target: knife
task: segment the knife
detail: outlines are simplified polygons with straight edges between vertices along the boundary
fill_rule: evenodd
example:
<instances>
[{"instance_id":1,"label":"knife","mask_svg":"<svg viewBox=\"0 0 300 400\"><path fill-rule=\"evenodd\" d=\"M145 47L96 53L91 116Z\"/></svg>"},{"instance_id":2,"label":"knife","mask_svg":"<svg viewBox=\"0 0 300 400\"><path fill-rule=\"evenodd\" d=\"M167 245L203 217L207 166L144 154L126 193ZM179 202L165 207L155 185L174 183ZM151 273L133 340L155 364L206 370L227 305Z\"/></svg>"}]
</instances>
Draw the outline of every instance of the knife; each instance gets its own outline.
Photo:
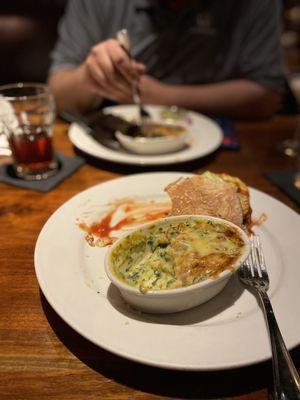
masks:
<instances>
[{"instance_id":1,"label":"knife","mask_svg":"<svg viewBox=\"0 0 300 400\"><path fill-rule=\"evenodd\" d=\"M98 128L112 132L114 134L117 130L129 136L143 136L141 131L140 126L132 122L127 121L120 117L112 114L106 114L99 110L91 113L87 115L83 115L68 109L64 109L60 112L60 116L65 120L69 122L75 122L80 123L89 127L93 129Z\"/></svg>"},{"instance_id":2,"label":"knife","mask_svg":"<svg viewBox=\"0 0 300 400\"><path fill-rule=\"evenodd\" d=\"M68 109L62 109L59 114L62 119L70 123L76 122L82 126L88 134L92 136L95 140L109 148L120 150L122 148L115 136L115 132L119 131L129 136L135 137L136 136L142 136L141 130L139 126L133 123L127 121L117 116L110 114L105 114L101 111L94 112L87 115L83 115Z\"/></svg>"}]
</instances>

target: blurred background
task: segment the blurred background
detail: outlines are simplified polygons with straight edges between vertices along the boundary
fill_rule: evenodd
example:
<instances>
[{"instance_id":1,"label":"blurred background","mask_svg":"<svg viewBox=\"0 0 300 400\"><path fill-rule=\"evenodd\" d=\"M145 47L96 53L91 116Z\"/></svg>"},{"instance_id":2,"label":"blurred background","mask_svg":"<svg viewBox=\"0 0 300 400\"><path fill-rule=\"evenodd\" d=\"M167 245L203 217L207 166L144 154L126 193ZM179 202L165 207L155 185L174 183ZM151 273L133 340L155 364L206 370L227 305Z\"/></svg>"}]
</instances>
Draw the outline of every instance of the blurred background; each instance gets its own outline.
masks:
<instances>
[{"instance_id":1,"label":"blurred background","mask_svg":"<svg viewBox=\"0 0 300 400\"><path fill-rule=\"evenodd\" d=\"M0 49L1 53L0 74L0 84L22 81L43 82L47 80L47 73L50 61L50 53L55 43L58 23L68 0L11 0L0 2ZM282 41L288 85L287 95L283 110L284 113L295 113L299 111L300 97L300 0L284 0L282 4L282 18L283 26Z\"/></svg>"},{"instance_id":2,"label":"blurred background","mask_svg":"<svg viewBox=\"0 0 300 400\"><path fill-rule=\"evenodd\" d=\"M284 54L285 63L288 81L293 93L297 100L299 111L300 99L300 0L286 0L283 4L283 24L282 43Z\"/></svg>"},{"instance_id":3,"label":"blurred background","mask_svg":"<svg viewBox=\"0 0 300 400\"><path fill-rule=\"evenodd\" d=\"M19 81L44 82L47 77L47 72L50 61L50 53L54 45L56 39L57 27L58 22L63 13L67 0L10 0L10 1L0 1L0 50L1 54L0 73L0 84L10 83Z\"/></svg>"}]
</instances>

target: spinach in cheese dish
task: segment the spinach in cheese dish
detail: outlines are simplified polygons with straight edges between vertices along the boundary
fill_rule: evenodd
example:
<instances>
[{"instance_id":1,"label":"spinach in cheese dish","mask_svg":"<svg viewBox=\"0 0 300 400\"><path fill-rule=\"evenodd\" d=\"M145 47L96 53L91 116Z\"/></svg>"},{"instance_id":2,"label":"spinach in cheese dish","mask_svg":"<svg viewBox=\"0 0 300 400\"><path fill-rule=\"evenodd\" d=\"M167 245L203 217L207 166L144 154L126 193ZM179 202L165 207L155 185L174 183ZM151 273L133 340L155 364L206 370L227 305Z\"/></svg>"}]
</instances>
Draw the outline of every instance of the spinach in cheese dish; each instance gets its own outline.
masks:
<instances>
[{"instance_id":1,"label":"spinach in cheese dish","mask_svg":"<svg viewBox=\"0 0 300 400\"><path fill-rule=\"evenodd\" d=\"M174 221L169 224L155 224L147 228L132 233L122 240L113 250L111 256L113 271L117 278L129 285L139 289L140 291L172 289L192 285L209 278L213 279L218 277L221 272L227 269L232 269L236 260L241 256L244 246L244 242L237 229L230 225L209 218L199 219L189 218L183 221Z\"/></svg>"}]
</instances>

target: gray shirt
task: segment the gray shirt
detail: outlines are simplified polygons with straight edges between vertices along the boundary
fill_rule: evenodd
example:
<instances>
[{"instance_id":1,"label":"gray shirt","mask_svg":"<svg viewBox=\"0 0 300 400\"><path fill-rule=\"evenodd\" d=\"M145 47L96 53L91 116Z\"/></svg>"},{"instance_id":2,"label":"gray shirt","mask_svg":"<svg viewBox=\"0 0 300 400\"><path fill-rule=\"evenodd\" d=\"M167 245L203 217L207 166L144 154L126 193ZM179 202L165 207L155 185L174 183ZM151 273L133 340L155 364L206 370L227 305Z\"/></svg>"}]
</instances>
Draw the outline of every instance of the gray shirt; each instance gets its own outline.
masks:
<instances>
[{"instance_id":1,"label":"gray shirt","mask_svg":"<svg viewBox=\"0 0 300 400\"><path fill-rule=\"evenodd\" d=\"M284 83L280 42L280 11L279 0L205 0L191 1L189 6L179 13L175 13L160 7L157 0L69 0L66 12L59 26L59 37L53 53L50 74L61 69L72 69L84 61L92 46L109 38L114 38L118 29L127 28L132 40L132 51L135 58L146 64L149 74L167 83L176 84L205 84L241 78L249 79L273 90L282 92Z\"/></svg>"}]
</instances>

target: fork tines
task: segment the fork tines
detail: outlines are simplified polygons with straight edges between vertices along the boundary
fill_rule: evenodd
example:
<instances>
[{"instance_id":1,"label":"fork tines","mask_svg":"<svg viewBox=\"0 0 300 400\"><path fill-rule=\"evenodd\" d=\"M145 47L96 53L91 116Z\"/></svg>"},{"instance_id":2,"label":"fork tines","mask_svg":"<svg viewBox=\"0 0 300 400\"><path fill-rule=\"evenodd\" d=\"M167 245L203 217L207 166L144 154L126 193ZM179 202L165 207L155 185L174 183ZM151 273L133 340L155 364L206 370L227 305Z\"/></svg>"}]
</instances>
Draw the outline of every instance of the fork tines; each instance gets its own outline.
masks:
<instances>
[{"instance_id":1,"label":"fork tines","mask_svg":"<svg viewBox=\"0 0 300 400\"><path fill-rule=\"evenodd\" d=\"M251 239L251 253L250 257L252 258L252 263L257 269L259 275L261 278L264 271L266 272L266 268L264 256L262 249L261 242L259 236L252 236Z\"/></svg>"},{"instance_id":2,"label":"fork tines","mask_svg":"<svg viewBox=\"0 0 300 400\"><path fill-rule=\"evenodd\" d=\"M252 277L258 276L259 278L263 278L268 281L268 276L263 252L260 239L258 235L254 235L250 237L251 250L249 256L244 265L246 266Z\"/></svg>"}]
</instances>

